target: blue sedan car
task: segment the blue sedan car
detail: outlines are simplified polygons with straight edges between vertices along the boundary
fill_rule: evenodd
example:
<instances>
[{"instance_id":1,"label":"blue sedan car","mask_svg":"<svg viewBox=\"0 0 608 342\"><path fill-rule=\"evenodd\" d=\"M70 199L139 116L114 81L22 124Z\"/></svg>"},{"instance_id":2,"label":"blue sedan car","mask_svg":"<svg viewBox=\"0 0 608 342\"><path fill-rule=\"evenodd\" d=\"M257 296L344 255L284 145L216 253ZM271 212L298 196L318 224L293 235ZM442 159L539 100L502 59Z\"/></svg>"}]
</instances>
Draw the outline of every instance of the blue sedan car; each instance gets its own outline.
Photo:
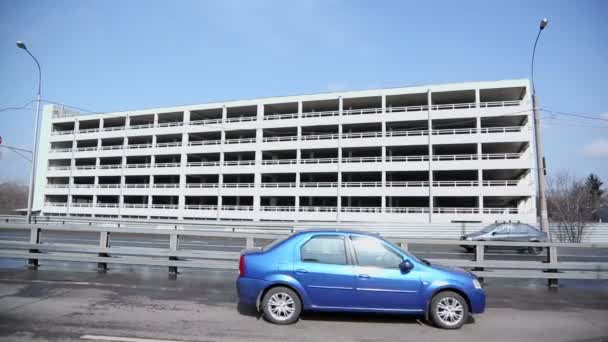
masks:
<instances>
[{"instance_id":1,"label":"blue sedan car","mask_svg":"<svg viewBox=\"0 0 608 342\"><path fill-rule=\"evenodd\" d=\"M355 231L321 231L300 232L256 251L244 251L240 257L237 289L240 303L253 306L262 311L265 319L275 324L289 324L297 321L302 311L374 312L424 315L440 328L459 329L467 320L469 314L483 313L485 306L485 294L476 277L468 271L431 264L404 251L377 235Z\"/></svg>"}]
</instances>

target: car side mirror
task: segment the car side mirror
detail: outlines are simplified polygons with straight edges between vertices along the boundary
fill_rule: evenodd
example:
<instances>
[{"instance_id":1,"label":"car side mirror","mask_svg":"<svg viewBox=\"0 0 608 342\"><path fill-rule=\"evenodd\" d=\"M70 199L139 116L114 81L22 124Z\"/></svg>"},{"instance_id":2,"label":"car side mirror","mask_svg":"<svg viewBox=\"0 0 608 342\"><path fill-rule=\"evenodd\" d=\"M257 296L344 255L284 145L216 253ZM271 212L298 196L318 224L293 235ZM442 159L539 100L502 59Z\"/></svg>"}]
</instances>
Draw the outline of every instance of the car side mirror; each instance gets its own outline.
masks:
<instances>
[{"instance_id":1,"label":"car side mirror","mask_svg":"<svg viewBox=\"0 0 608 342\"><path fill-rule=\"evenodd\" d=\"M399 267L402 273L407 273L411 271L414 267L414 266L409 260L405 259L399 265Z\"/></svg>"}]
</instances>

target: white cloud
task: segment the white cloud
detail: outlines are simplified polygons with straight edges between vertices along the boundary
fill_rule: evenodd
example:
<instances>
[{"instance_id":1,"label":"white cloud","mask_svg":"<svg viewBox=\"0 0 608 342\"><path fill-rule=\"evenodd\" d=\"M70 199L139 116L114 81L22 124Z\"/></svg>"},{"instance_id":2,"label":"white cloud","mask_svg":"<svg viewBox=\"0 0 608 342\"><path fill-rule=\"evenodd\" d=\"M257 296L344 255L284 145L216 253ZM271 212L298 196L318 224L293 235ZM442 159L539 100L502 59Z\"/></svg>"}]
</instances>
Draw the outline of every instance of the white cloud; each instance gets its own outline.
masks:
<instances>
[{"instance_id":1,"label":"white cloud","mask_svg":"<svg viewBox=\"0 0 608 342\"><path fill-rule=\"evenodd\" d=\"M588 144L584 146L582 150L582 154L588 157L599 158L608 157L608 139L599 138L595 140Z\"/></svg>"},{"instance_id":2,"label":"white cloud","mask_svg":"<svg viewBox=\"0 0 608 342\"><path fill-rule=\"evenodd\" d=\"M601 118L606 119L608 120L608 112L606 113L604 113L599 115Z\"/></svg>"}]
</instances>

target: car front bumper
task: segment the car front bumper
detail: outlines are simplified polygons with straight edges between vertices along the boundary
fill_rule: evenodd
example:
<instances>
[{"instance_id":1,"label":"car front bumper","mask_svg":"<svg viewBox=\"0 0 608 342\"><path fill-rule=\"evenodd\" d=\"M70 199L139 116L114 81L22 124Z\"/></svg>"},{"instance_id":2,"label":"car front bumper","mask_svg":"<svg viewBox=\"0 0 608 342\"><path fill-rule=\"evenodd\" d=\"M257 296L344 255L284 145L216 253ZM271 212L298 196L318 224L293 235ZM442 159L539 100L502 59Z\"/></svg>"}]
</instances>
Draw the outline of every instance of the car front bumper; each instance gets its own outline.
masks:
<instances>
[{"instance_id":1,"label":"car front bumper","mask_svg":"<svg viewBox=\"0 0 608 342\"><path fill-rule=\"evenodd\" d=\"M468 295L470 303L470 314L480 314L485 311L486 301L486 297L485 292L481 289L474 289L469 291Z\"/></svg>"}]
</instances>

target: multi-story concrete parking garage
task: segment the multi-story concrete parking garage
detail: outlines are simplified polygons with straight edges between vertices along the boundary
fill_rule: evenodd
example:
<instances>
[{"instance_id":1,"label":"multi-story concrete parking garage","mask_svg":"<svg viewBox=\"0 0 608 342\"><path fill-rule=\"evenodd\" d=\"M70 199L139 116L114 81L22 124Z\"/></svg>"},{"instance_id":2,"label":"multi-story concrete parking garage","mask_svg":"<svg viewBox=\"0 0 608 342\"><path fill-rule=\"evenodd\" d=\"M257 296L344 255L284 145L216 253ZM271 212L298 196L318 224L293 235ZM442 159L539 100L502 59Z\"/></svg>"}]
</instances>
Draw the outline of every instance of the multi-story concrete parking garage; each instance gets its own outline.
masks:
<instances>
[{"instance_id":1,"label":"multi-story concrete parking garage","mask_svg":"<svg viewBox=\"0 0 608 342\"><path fill-rule=\"evenodd\" d=\"M81 116L57 106L45 106L39 160L35 207L45 215L91 216L109 218L155 218L213 220L431 222L516 220L534 223L536 215L532 108L528 80L501 81L421 86L279 97Z\"/></svg>"}]
</instances>

